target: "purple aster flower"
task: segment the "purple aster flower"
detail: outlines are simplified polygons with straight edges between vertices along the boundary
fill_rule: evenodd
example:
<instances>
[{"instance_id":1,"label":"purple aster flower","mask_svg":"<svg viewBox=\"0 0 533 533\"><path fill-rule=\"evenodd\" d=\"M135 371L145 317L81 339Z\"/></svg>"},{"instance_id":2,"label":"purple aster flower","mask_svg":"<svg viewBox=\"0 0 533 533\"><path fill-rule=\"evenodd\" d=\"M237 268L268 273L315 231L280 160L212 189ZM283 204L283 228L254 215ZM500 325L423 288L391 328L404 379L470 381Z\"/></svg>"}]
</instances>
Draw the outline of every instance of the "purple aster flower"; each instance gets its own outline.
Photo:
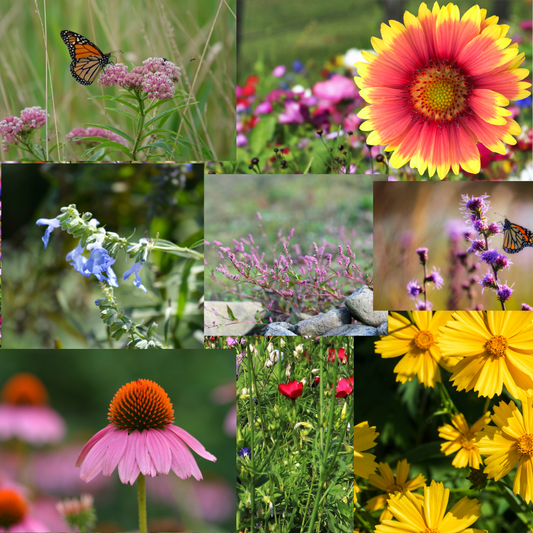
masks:
<instances>
[{"instance_id":1,"label":"purple aster flower","mask_svg":"<svg viewBox=\"0 0 533 533\"><path fill-rule=\"evenodd\" d=\"M433 268L433 272L426 276L425 281L428 282L434 283L436 288L439 289L444 285L444 281L441 275L440 274L440 269L436 269L435 265Z\"/></svg>"},{"instance_id":2,"label":"purple aster flower","mask_svg":"<svg viewBox=\"0 0 533 533\"><path fill-rule=\"evenodd\" d=\"M490 224L487 229L487 233L490 235L495 235L501 233L501 229L498 223L494 222Z\"/></svg>"},{"instance_id":3,"label":"purple aster flower","mask_svg":"<svg viewBox=\"0 0 533 533\"><path fill-rule=\"evenodd\" d=\"M417 255L418 254L421 264L426 264L428 260L428 248L418 248L416 251Z\"/></svg>"},{"instance_id":4,"label":"purple aster flower","mask_svg":"<svg viewBox=\"0 0 533 533\"><path fill-rule=\"evenodd\" d=\"M471 246L467 249L467 253L475 253L484 252L486 249L486 245L484 240L482 239L474 239L472 240L471 241Z\"/></svg>"},{"instance_id":5,"label":"purple aster flower","mask_svg":"<svg viewBox=\"0 0 533 533\"><path fill-rule=\"evenodd\" d=\"M496 282L494 276L491 272L487 272L487 273L479 282L479 283L482 287L482 294L485 288L492 289L496 289L497 287Z\"/></svg>"},{"instance_id":6,"label":"purple aster flower","mask_svg":"<svg viewBox=\"0 0 533 533\"><path fill-rule=\"evenodd\" d=\"M50 235L54 229L60 227L60 222L58 218L50 219L46 219L42 218L37 220L36 225L49 225L45 232L44 236L42 238L44 245L44 249L46 249L48 244Z\"/></svg>"},{"instance_id":7,"label":"purple aster flower","mask_svg":"<svg viewBox=\"0 0 533 533\"><path fill-rule=\"evenodd\" d=\"M485 221L480 219L479 219L473 222L473 229L479 233L482 233L486 231L488 227Z\"/></svg>"},{"instance_id":8,"label":"purple aster flower","mask_svg":"<svg viewBox=\"0 0 533 533\"><path fill-rule=\"evenodd\" d=\"M473 196L471 198L467 195L462 195L463 200L460 204L464 206L459 209L464 211L466 216L470 217L470 214L465 212L469 210L479 216L475 217L478 218L486 213L490 207L490 202L486 200L490 195L485 194L477 198Z\"/></svg>"},{"instance_id":9,"label":"purple aster flower","mask_svg":"<svg viewBox=\"0 0 533 533\"><path fill-rule=\"evenodd\" d=\"M420 295L423 291L422 287L418 284L417 280L413 279L415 280L410 281L407 285L408 296L413 299Z\"/></svg>"},{"instance_id":10,"label":"purple aster flower","mask_svg":"<svg viewBox=\"0 0 533 533\"><path fill-rule=\"evenodd\" d=\"M505 255L501 254L500 253L494 262L494 265L493 265L496 270L500 270L504 268L509 267L512 263Z\"/></svg>"},{"instance_id":11,"label":"purple aster flower","mask_svg":"<svg viewBox=\"0 0 533 533\"><path fill-rule=\"evenodd\" d=\"M497 260L500 254L499 254L497 250L486 250L488 251L484 251L481 255L482 260L486 262L490 265L494 265L494 264Z\"/></svg>"},{"instance_id":12,"label":"purple aster flower","mask_svg":"<svg viewBox=\"0 0 533 533\"><path fill-rule=\"evenodd\" d=\"M499 287L496 292L498 299L502 302L508 301L509 300L512 293L514 292L512 288L504 284Z\"/></svg>"},{"instance_id":13,"label":"purple aster flower","mask_svg":"<svg viewBox=\"0 0 533 533\"><path fill-rule=\"evenodd\" d=\"M425 302L421 300L418 300L414 303L416 304L415 309L418 310L431 310L433 304L430 302Z\"/></svg>"},{"instance_id":14,"label":"purple aster flower","mask_svg":"<svg viewBox=\"0 0 533 533\"><path fill-rule=\"evenodd\" d=\"M134 285L142 290L147 294L147 290L142 283L142 279L138 273L139 273L143 266L144 262L136 262L130 269L125 272L123 276L123 280L125 280L134 272L135 278Z\"/></svg>"},{"instance_id":15,"label":"purple aster flower","mask_svg":"<svg viewBox=\"0 0 533 533\"><path fill-rule=\"evenodd\" d=\"M521 310L526 311L533 311L533 307L532 307L525 303L522 303L522 305Z\"/></svg>"}]
</instances>

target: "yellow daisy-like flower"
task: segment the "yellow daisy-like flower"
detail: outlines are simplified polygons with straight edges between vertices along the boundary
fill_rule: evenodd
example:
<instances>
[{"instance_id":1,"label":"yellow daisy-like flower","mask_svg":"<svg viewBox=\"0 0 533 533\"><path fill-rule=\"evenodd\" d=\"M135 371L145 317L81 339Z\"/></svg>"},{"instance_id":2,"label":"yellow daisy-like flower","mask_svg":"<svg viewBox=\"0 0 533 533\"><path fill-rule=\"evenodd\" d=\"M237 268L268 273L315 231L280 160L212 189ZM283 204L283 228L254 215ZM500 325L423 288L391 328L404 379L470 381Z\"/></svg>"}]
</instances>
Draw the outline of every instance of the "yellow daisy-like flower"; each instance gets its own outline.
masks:
<instances>
[{"instance_id":1,"label":"yellow daisy-like flower","mask_svg":"<svg viewBox=\"0 0 533 533\"><path fill-rule=\"evenodd\" d=\"M456 468L463 468L467 466L478 469L482 462L476 440L475 433L481 430L483 426L490 422L490 413L488 412L469 427L463 414L453 415L451 420L453 425L447 424L438 428L439 432L439 437L449 441L441 444L441 452L448 455L458 452L451 464Z\"/></svg>"},{"instance_id":2,"label":"yellow daisy-like flower","mask_svg":"<svg viewBox=\"0 0 533 533\"><path fill-rule=\"evenodd\" d=\"M442 483L432 481L430 486L424 487L424 501L420 502L410 491L404 495L399 493L391 496L389 500L389 509L397 521L387 520L376 526L375 533L486 533L486 531L468 527L479 518L481 505L475 499L471 500L465 497L458 502L445 514L449 496L449 489L445 489Z\"/></svg>"},{"instance_id":3,"label":"yellow daisy-like flower","mask_svg":"<svg viewBox=\"0 0 533 533\"><path fill-rule=\"evenodd\" d=\"M473 389L480 395L491 398L495 395L501 395L503 384L513 397L518 399L533 395L533 320L531 314L520 311L496 311L492 312L470 311L462 311L453 313L453 320L440 329L441 333L439 344L443 359L462 357L453 369L453 373L450 379L459 390L469 391Z\"/></svg>"},{"instance_id":4,"label":"yellow daisy-like flower","mask_svg":"<svg viewBox=\"0 0 533 533\"><path fill-rule=\"evenodd\" d=\"M513 492L522 496L526 503L533 501L533 398L528 398L522 402L523 415L513 401L507 403L502 401L498 406L494 406L494 414L491 418L497 427L486 425L482 431L476 434L481 455L485 456L486 467L484 471L489 478L493 478L497 481L506 475L518 464L513 486Z\"/></svg>"},{"instance_id":5,"label":"yellow daisy-like flower","mask_svg":"<svg viewBox=\"0 0 533 533\"><path fill-rule=\"evenodd\" d=\"M369 476L368 483L380 489L385 492L370 499L366 505L366 509L373 511L386 507L390 494L411 492L425 485L426 481L422 474L418 474L415 478L408 480L410 466L406 459L398 461L396 471L396 476L394 476L391 467L386 463L379 463L378 468L380 474L373 474ZM382 513L380 517L380 521L392 518L390 511L386 508ZM422 504L423 500L422 495L413 494Z\"/></svg>"},{"instance_id":6,"label":"yellow daisy-like flower","mask_svg":"<svg viewBox=\"0 0 533 533\"><path fill-rule=\"evenodd\" d=\"M364 451L373 448L376 444L375 439L380 435L375 431L376 427L369 427L368 422L362 422L354 427L354 474L367 479L376 470L377 466L374 455L367 453L361 453ZM361 491L355 482L354 491L354 502L356 499L356 493Z\"/></svg>"},{"instance_id":7,"label":"yellow daisy-like flower","mask_svg":"<svg viewBox=\"0 0 533 533\"><path fill-rule=\"evenodd\" d=\"M443 361L439 347L440 327L445 325L451 318L453 313L448 311L438 311L434 313L430 311L412 311L413 323L400 314L392 312L389 317L389 335L382 338L375 343L375 351L385 359L404 355L394 369L397 374L396 381L404 382L412 380L414 376L418 376L418 381L426 387L434 387L436 382L441 382L439 364L450 371L459 359L450 359Z\"/></svg>"}]
</instances>

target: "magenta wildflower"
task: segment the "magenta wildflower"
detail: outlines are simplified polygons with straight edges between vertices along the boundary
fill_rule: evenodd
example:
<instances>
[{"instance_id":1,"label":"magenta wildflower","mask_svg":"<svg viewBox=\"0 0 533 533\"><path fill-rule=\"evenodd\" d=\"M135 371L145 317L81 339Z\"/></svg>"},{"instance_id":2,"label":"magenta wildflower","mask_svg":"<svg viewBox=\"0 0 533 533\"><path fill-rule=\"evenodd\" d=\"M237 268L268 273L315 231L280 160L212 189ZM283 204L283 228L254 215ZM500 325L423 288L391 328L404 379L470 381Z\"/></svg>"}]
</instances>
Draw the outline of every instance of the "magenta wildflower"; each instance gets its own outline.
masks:
<instances>
[{"instance_id":1,"label":"magenta wildflower","mask_svg":"<svg viewBox=\"0 0 533 533\"><path fill-rule=\"evenodd\" d=\"M492 289L496 289L497 287L496 281L493 274L489 272L487 272L487 274L478 282L481 284L482 288L482 293L485 288Z\"/></svg>"},{"instance_id":2,"label":"magenta wildflower","mask_svg":"<svg viewBox=\"0 0 533 533\"><path fill-rule=\"evenodd\" d=\"M425 279L426 282L434 283L436 288L439 289L444 285L444 281L441 275L440 274L440 269L436 269L435 265L433 268L433 272L427 275Z\"/></svg>"},{"instance_id":3,"label":"magenta wildflower","mask_svg":"<svg viewBox=\"0 0 533 533\"><path fill-rule=\"evenodd\" d=\"M42 127L46 122L46 117L48 116L45 110L42 110L40 106L34 106L22 110L20 117L22 121L25 128L34 129Z\"/></svg>"},{"instance_id":4,"label":"magenta wildflower","mask_svg":"<svg viewBox=\"0 0 533 533\"><path fill-rule=\"evenodd\" d=\"M19 139L17 138L17 134L22 130L23 124L22 120L18 117L11 116L3 119L0 123L0 134L4 135L6 143L17 144L19 143ZM4 145L3 147L4 151L7 151L9 147Z\"/></svg>"},{"instance_id":5,"label":"magenta wildflower","mask_svg":"<svg viewBox=\"0 0 533 533\"><path fill-rule=\"evenodd\" d=\"M417 310L431 310L433 305L430 301L425 302L421 300L416 300L415 305L416 303L415 308Z\"/></svg>"},{"instance_id":6,"label":"magenta wildflower","mask_svg":"<svg viewBox=\"0 0 533 533\"><path fill-rule=\"evenodd\" d=\"M126 145L127 141L122 137L115 133L101 128L93 127L88 127L87 129L81 128L75 128L69 132L65 137L75 144L90 143L95 143L95 141L90 141L82 139L73 141L72 139L78 137L100 137Z\"/></svg>"},{"instance_id":7,"label":"magenta wildflower","mask_svg":"<svg viewBox=\"0 0 533 533\"><path fill-rule=\"evenodd\" d=\"M172 424L174 420L174 411L168 395L159 385L150 380L139 379L125 385L116 393L111 402L108 417L110 424L92 437L84 447L75 466L81 466L80 479L89 483L100 471L105 476L110 476L117 466L121 482L133 485L140 474L154 477L159 474L168 474L171 469L181 480L192 476L199 480L203 477L189 447L199 455L210 461L216 461L216 457L206 451L203 445L186 431Z\"/></svg>"},{"instance_id":8,"label":"magenta wildflower","mask_svg":"<svg viewBox=\"0 0 533 533\"><path fill-rule=\"evenodd\" d=\"M17 438L22 441L35 445L39 445L59 442L65 435L65 423L59 414L48 405L48 394L45 387L39 378L29 373L18 373L11 377L5 384L0 393L1 400L0 407L0 440L8 440L12 438Z\"/></svg>"},{"instance_id":9,"label":"magenta wildflower","mask_svg":"<svg viewBox=\"0 0 533 533\"><path fill-rule=\"evenodd\" d=\"M496 292L498 300L502 302L508 301L509 300L512 293L514 292L513 289L505 284L504 284L499 287L498 288Z\"/></svg>"},{"instance_id":10,"label":"magenta wildflower","mask_svg":"<svg viewBox=\"0 0 533 533\"><path fill-rule=\"evenodd\" d=\"M105 87L116 86L123 86L124 81L128 73L128 67L121 63L115 63L117 64L108 65L104 70L98 80L99 84Z\"/></svg>"},{"instance_id":11,"label":"magenta wildflower","mask_svg":"<svg viewBox=\"0 0 533 533\"><path fill-rule=\"evenodd\" d=\"M175 93L175 88L174 84L169 76L162 72L149 72L144 77L141 87L147 94L149 99L167 100L171 99Z\"/></svg>"},{"instance_id":12,"label":"magenta wildflower","mask_svg":"<svg viewBox=\"0 0 533 533\"><path fill-rule=\"evenodd\" d=\"M421 264L426 264L428 260L428 248L418 248L416 251L416 252L419 256L419 257Z\"/></svg>"},{"instance_id":13,"label":"magenta wildflower","mask_svg":"<svg viewBox=\"0 0 533 533\"><path fill-rule=\"evenodd\" d=\"M526 311L533 311L533 307L532 307L525 303L522 303L522 305L521 310Z\"/></svg>"},{"instance_id":14,"label":"magenta wildflower","mask_svg":"<svg viewBox=\"0 0 533 533\"><path fill-rule=\"evenodd\" d=\"M467 253L473 253L471 252L477 253L484 252L486 249L486 244L484 240L482 239L474 239L472 240L471 241L471 246L467 249Z\"/></svg>"},{"instance_id":15,"label":"magenta wildflower","mask_svg":"<svg viewBox=\"0 0 533 533\"><path fill-rule=\"evenodd\" d=\"M276 67L275 67L272 72L273 76L277 78L281 78L286 72L286 66L284 65L280 65Z\"/></svg>"},{"instance_id":16,"label":"magenta wildflower","mask_svg":"<svg viewBox=\"0 0 533 533\"><path fill-rule=\"evenodd\" d=\"M416 279L411 280L413 281L408 282L407 286L408 296L413 299L419 296L423 292L423 288L419 285Z\"/></svg>"},{"instance_id":17,"label":"magenta wildflower","mask_svg":"<svg viewBox=\"0 0 533 533\"><path fill-rule=\"evenodd\" d=\"M500 255L498 251L496 250L486 250L488 251L484 251L481 255L481 259L486 262L490 265L494 265L495 263L498 259Z\"/></svg>"},{"instance_id":18,"label":"magenta wildflower","mask_svg":"<svg viewBox=\"0 0 533 533\"><path fill-rule=\"evenodd\" d=\"M241 134L243 133L238 133L236 137L236 144L239 148L248 144L248 140L246 136L247 135Z\"/></svg>"}]
</instances>

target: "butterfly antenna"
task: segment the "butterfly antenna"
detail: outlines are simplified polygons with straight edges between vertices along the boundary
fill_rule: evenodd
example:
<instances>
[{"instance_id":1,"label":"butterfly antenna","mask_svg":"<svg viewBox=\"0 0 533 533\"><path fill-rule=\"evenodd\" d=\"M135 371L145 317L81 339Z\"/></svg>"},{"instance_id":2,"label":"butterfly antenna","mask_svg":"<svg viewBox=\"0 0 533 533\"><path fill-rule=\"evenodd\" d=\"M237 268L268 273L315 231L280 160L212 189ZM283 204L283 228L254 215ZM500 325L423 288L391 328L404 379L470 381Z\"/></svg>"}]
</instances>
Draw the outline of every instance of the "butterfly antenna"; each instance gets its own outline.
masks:
<instances>
[{"instance_id":1,"label":"butterfly antenna","mask_svg":"<svg viewBox=\"0 0 533 533\"><path fill-rule=\"evenodd\" d=\"M506 215L502 215L496 212L493 212L496 214L505 218L507 218Z\"/></svg>"}]
</instances>

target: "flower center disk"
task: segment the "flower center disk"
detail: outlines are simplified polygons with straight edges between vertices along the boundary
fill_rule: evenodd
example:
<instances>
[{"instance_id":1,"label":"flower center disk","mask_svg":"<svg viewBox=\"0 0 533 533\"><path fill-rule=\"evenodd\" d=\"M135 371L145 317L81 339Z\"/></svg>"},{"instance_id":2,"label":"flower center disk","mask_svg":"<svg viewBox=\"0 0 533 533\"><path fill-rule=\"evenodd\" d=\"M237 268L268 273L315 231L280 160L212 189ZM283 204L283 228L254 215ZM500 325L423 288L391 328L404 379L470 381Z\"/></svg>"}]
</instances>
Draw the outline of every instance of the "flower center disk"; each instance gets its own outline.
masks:
<instances>
[{"instance_id":1,"label":"flower center disk","mask_svg":"<svg viewBox=\"0 0 533 533\"><path fill-rule=\"evenodd\" d=\"M468 99L472 89L464 73L455 65L445 60L431 61L428 66L416 71L408 86L409 98L412 110L412 115L417 118L441 124L453 122L464 114L469 112Z\"/></svg>"},{"instance_id":2,"label":"flower center disk","mask_svg":"<svg viewBox=\"0 0 533 533\"><path fill-rule=\"evenodd\" d=\"M0 526L7 529L11 526L22 521L26 513L26 504L23 498L16 492L10 489L0 489Z\"/></svg>"},{"instance_id":3,"label":"flower center disk","mask_svg":"<svg viewBox=\"0 0 533 533\"><path fill-rule=\"evenodd\" d=\"M5 402L14 405L42 405L48 403L48 394L44 385L37 377L32 374L26 373L19 373L10 378L5 384L1 392L1 399Z\"/></svg>"},{"instance_id":4,"label":"flower center disk","mask_svg":"<svg viewBox=\"0 0 533 533\"><path fill-rule=\"evenodd\" d=\"M426 350L430 348L434 343L434 339L433 334L429 331L420 331L414 336L414 341L417 347L422 350Z\"/></svg>"},{"instance_id":5,"label":"flower center disk","mask_svg":"<svg viewBox=\"0 0 533 533\"><path fill-rule=\"evenodd\" d=\"M506 355L506 351L508 346L508 342L506 338L500 335L496 335L498 336L494 336L486 342L484 346L486 350L490 355L495 356L501 357Z\"/></svg>"},{"instance_id":6,"label":"flower center disk","mask_svg":"<svg viewBox=\"0 0 533 533\"><path fill-rule=\"evenodd\" d=\"M151 380L139 379L124 386L116 393L110 405L108 417L109 422L121 429L126 429L131 432L137 430L141 432L148 429L162 429L174 422L174 412L169 398L163 388Z\"/></svg>"},{"instance_id":7,"label":"flower center disk","mask_svg":"<svg viewBox=\"0 0 533 533\"><path fill-rule=\"evenodd\" d=\"M518 439L517 444L519 452L525 455L529 456L533 456L533 435L527 433Z\"/></svg>"}]
</instances>

